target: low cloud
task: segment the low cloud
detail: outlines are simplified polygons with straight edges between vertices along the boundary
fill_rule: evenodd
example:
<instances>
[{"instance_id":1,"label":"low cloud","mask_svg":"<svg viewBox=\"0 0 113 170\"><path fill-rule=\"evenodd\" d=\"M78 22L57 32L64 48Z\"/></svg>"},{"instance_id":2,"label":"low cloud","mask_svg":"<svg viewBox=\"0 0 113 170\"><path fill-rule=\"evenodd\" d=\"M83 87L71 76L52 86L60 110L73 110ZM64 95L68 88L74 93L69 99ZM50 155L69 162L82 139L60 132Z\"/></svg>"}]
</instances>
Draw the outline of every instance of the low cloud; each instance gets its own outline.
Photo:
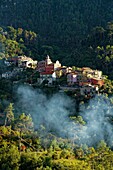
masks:
<instances>
[{"instance_id":1,"label":"low cloud","mask_svg":"<svg viewBox=\"0 0 113 170\"><path fill-rule=\"evenodd\" d=\"M86 122L86 125L78 125L78 123L71 121L69 117L70 113L75 113L75 104L73 100L69 97L64 94L60 94L60 93L52 95L51 97L47 97L41 90L34 90L33 88L26 86L20 86L17 91L18 97L18 103L20 107L21 105L21 110L25 112L26 113L30 113L33 119L35 126L35 128L39 130L40 132L40 127L43 126L46 128L45 133L52 132L52 133L62 137L66 137L70 139L79 144L83 144L94 145L100 141L100 140L104 140L110 145L112 145L113 137L113 132L112 134L113 129L112 122L113 111L113 107L110 102L110 100L106 99L106 97L101 95L91 99L87 107L83 107L86 105L81 105L80 108L80 114Z\"/></svg>"}]
</instances>

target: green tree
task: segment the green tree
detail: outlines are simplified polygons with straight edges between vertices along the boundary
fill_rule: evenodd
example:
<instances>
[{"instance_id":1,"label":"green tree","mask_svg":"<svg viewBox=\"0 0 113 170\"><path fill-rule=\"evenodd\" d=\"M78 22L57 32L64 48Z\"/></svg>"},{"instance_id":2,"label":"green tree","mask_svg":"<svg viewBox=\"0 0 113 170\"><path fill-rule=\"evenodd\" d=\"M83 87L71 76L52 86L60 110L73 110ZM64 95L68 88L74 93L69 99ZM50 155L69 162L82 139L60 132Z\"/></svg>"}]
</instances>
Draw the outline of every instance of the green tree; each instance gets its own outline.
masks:
<instances>
[{"instance_id":1,"label":"green tree","mask_svg":"<svg viewBox=\"0 0 113 170\"><path fill-rule=\"evenodd\" d=\"M22 170L26 170L24 169L29 170L36 170L37 167L37 169L43 166L43 162L44 158L43 157L39 157L37 153L35 152L30 152L28 153L22 153L21 156L21 164L20 169Z\"/></svg>"},{"instance_id":2,"label":"green tree","mask_svg":"<svg viewBox=\"0 0 113 170\"><path fill-rule=\"evenodd\" d=\"M14 111L13 104L14 103L10 103L7 107L4 112L5 112L6 115L5 120L4 126L8 125L6 124L10 125L11 125L11 124L14 120L14 116L13 109Z\"/></svg>"},{"instance_id":3,"label":"green tree","mask_svg":"<svg viewBox=\"0 0 113 170\"><path fill-rule=\"evenodd\" d=\"M31 115L25 115L25 113L23 113L19 116L20 117L16 119L14 123L14 129L18 130L23 133L32 132L34 129L33 123Z\"/></svg>"},{"instance_id":4,"label":"green tree","mask_svg":"<svg viewBox=\"0 0 113 170\"><path fill-rule=\"evenodd\" d=\"M6 51L5 52L6 56L10 57L8 56L13 57L17 55L22 55L23 53L24 46L21 46L17 41L9 39L8 38L5 42L5 49Z\"/></svg>"},{"instance_id":5,"label":"green tree","mask_svg":"<svg viewBox=\"0 0 113 170\"><path fill-rule=\"evenodd\" d=\"M0 144L0 169L3 170L19 170L20 154L17 147L13 144L8 143L4 141L1 143Z\"/></svg>"},{"instance_id":6,"label":"green tree","mask_svg":"<svg viewBox=\"0 0 113 170\"><path fill-rule=\"evenodd\" d=\"M97 148L97 150L100 151L108 151L109 149L107 146L107 145L104 140L102 140L98 143Z\"/></svg>"},{"instance_id":7,"label":"green tree","mask_svg":"<svg viewBox=\"0 0 113 170\"><path fill-rule=\"evenodd\" d=\"M8 39L16 40L17 34L17 30L12 27L13 26L8 26L7 29L7 35Z\"/></svg>"}]
</instances>

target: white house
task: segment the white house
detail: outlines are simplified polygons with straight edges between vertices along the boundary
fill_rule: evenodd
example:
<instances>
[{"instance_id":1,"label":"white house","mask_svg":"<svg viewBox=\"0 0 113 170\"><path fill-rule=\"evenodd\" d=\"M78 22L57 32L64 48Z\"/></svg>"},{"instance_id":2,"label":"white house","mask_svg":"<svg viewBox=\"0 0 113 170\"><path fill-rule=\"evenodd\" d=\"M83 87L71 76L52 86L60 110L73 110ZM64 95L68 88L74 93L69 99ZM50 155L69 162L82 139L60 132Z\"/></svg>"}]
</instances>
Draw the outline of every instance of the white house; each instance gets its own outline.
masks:
<instances>
[{"instance_id":1,"label":"white house","mask_svg":"<svg viewBox=\"0 0 113 170\"><path fill-rule=\"evenodd\" d=\"M49 85L53 84L54 81L56 81L56 73L54 72L41 72L40 74L40 78L38 78L38 83L41 84L45 81L47 81L48 86Z\"/></svg>"}]
</instances>

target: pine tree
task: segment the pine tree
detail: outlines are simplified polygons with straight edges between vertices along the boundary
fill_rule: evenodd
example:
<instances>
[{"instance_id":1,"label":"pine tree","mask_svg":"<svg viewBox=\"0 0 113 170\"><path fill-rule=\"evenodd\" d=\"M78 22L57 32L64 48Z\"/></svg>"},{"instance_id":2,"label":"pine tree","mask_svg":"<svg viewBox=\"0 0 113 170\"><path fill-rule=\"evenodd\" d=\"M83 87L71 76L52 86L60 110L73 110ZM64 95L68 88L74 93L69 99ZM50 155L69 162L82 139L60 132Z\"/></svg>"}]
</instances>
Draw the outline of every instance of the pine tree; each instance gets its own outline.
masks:
<instances>
[{"instance_id":1,"label":"pine tree","mask_svg":"<svg viewBox=\"0 0 113 170\"><path fill-rule=\"evenodd\" d=\"M11 124L14 120L14 113L13 112L14 108L13 107L13 103L10 103L7 107L4 112L6 113L5 121L4 126L8 125L6 124L10 125L11 125Z\"/></svg>"}]
</instances>

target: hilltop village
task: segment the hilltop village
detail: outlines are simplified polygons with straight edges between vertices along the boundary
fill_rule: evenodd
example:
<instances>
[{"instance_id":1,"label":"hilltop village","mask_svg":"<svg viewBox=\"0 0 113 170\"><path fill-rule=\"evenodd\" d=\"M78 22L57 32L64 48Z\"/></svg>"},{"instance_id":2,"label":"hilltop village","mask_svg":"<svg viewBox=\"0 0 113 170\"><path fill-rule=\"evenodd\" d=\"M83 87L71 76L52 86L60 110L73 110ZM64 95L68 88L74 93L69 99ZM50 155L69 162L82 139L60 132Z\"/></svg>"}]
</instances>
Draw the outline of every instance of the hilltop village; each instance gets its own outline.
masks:
<instances>
[{"instance_id":1,"label":"hilltop village","mask_svg":"<svg viewBox=\"0 0 113 170\"><path fill-rule=\"evenodd\" d=\"M48 56L44 59L46 60L39 61L35 61L29 57L23 56L19 56L2 60L0 61L3 63L0 63L1 64L3 68L0 73L0 78L8 79L12 79L14 84L15 83L19 82L22 78L26 70L30 73L25 75L24 83L34 84L34 83L38 85L39 86L54 87L58 87L60 92L67 91L73 91L77 94L75 95L80 95L89 97L93 97L99 90L104 84L104 76L102 75L102 71L96 70L92 70L91 68L87 67L79 68L74 66L72 67L62 66L62 64L57 60L56 62L52 62L51 58L47 55ZM35 79L35 82L32 81Z\"/></svg>"}]
</instances>

